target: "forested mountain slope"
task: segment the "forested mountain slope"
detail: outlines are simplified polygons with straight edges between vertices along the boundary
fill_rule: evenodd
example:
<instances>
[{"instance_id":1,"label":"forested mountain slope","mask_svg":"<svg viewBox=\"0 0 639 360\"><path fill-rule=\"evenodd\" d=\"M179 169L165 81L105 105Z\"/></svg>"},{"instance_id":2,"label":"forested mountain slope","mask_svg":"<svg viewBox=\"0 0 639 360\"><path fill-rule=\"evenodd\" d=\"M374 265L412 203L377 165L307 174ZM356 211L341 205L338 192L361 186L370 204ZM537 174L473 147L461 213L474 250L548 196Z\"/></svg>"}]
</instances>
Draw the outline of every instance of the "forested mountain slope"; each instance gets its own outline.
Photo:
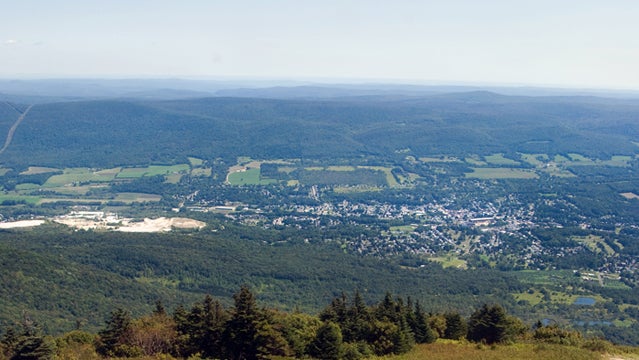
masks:
<instances>
[{"instance_id":1,"label":"forested mountain slope","mask_svg":"<svg viewBox=\"0 0 639 360\"><path fill-rule=\"evenodd\" d=\"M369 155L392 157L398 152L419 156L444 153L454 155L525 152L546 154L573 152L600 158L633 153L637 147L632 143L639 135L639 102L631 100L571 97L557 98L512 97L483 92L474 92L413 98L360 97L336 101L211 98L152 102L133 100L84 101L36 105L17 130L12 145L0 159L4 163L14 166L33 164L52 166L79 166L102 167L151 163L177 163L192 155L207 159L249 156L256 158L305 158L310 159L355 157ZM2 117L2 122L11 122L10 112Z\"/></svg>"}]
</instances>

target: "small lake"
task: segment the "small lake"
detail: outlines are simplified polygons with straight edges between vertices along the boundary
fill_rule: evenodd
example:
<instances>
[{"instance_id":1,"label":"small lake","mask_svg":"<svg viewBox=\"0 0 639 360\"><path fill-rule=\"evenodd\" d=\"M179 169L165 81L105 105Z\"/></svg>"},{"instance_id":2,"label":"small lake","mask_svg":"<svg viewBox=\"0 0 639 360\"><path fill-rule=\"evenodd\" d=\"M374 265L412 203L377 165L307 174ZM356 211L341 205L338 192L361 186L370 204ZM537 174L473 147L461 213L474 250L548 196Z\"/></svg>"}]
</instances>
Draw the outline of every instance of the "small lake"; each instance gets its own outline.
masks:
<instances>
[{"instance_id":1,"label":"small lake","mask_svg":"<svg viewBox=\"0 0 639 360\"><path fill-rule=\"evenodd\" d=\"M579 305L592 306L596 303L596 300L594 298L588 297L578 297L574 302L573 304L575 305Z\"/></svg>"}]
</instances>

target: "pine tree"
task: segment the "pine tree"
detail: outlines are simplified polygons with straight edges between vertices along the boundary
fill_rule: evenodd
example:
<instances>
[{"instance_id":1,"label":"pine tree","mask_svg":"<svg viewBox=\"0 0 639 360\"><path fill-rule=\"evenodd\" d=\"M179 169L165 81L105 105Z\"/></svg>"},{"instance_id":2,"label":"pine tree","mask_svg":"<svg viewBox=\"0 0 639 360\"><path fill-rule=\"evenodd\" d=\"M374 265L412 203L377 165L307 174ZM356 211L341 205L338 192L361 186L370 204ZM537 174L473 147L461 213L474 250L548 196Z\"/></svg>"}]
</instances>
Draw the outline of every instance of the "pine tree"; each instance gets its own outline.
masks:
<instances>
[{"instance_id":1,"label":"pine tree","mask_svg":"<svg viewBox=\"0 0 639 360\"><path fill-rule=\"evenodd\" d=\"M231 359L263 359L267 358L271 355L287 355L286 343L281 334L277 332L269 321L268 315L265 310L258 309L254 296L246 286L242 286L239 292L234 295L234 308L231 319L226 323L226 327L223 335L224 343L226 347L226 356Z\"/></svg>"},{"instance_id":2,"label":"pine tree","mask_svg":"<svg viewBox=\"0 0 639 360\"><path fill-rule=\"evenodd\" d=\"M513 332L511 328L512 325L504 309L498 305L494 305L490 306L485 304L481 308L476 310L471 316L468 322L468 340L479 342L484 342L489 344L501 342L508 340L509 335Z\"/></svg>"},{"instance_id":3,"label":"pine tree","mask_svg":"<svg viewBox=\"0 0 639 360\"><path fill-rule=\"evenodd\" d=\"M445 331L444 338L449 339L458 340L466 337L468 328L465 320L459 313L455 312L451 312L444 314L446 321L446 327Z\"/></svg>"},{"instance_id":4,"label":"pine tree","mask_svg":"<svg viewBox=\"0 0 639 360\"><path fill-rule=\"evenodd\" d=\"M106 328L98 333L99 337L98 345L95 349L103 355L110 356L123 356L127 355L121 345L125 345L126 341L131 329L131 316L129 312L119 308L112 312L106 323Z\"/></svg>"},{"instance_id":5,"label":"pine tree","mask_svg":"<svg viewBox=\"0 0 639 360\"><path fill-rule=\"evenodd\" d=\"M342 336L340 326L332 322L327 322L318 328L316 336L309 346L308 353L315 358L325 360L336 360L341 358L342 350Z\"/></svg>"}]
</instances>

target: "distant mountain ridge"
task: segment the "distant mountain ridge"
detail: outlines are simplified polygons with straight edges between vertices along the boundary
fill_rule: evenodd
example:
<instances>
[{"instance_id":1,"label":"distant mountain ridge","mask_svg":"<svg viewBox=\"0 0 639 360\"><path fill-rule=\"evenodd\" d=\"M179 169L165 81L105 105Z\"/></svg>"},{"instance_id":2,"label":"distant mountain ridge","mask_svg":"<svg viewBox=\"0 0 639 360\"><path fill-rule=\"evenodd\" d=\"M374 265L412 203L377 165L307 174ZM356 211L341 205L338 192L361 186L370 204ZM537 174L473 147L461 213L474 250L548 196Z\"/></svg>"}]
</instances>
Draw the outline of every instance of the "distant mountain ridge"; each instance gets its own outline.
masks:
<instances>
[{"instance_id":1,"label":"distant mountain ridge","mask_svg":"<svg viewBox=\"0 0 639 360\"><path fill-rule=\"evenodd\" d=\"M78 166L99 167L155 163L183 163L187 156L234 159L238 156L250 156L256 158L341 158L365 156L393 158L399 149L410 149L405 155L420 156L445 153L458 156L481 154L518 152L551 154L575 152L599 158L622 154L634 154L639 136L639 100L572 97L515 97L480 91L414 97L342 98L338 101L330 100L232 98L204 98L160 101L125 99L62 102L36 105L17 129L12 144L0 158L0 162L13 166L41 165L46 166ZM8 116L1 120L9 125L14 117Z\"/></svg>"}]
</instances>

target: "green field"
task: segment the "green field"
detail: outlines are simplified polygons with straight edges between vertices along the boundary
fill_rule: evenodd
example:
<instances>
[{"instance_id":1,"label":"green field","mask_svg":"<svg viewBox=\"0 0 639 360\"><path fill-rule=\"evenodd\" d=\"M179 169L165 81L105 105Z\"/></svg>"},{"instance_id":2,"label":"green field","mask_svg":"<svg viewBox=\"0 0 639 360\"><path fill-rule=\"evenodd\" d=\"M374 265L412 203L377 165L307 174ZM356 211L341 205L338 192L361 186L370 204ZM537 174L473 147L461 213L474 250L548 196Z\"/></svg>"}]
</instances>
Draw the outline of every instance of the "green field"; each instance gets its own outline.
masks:
<instances>
[{"instance_id":1,"label":"green field","mask_svg":"<svg viewBox=\"0 0 639 360\"><path fill-rule=\"evenodd\" d=\"M266 185L278 182L274 179L262 179L260 173L260 168L252 168L244 171L239 171L228 174L228 180L229 184L234 185Z\"/></svg>"},{"instance_id":2,"label":"green field","mask_svg":"<svg viewBox=\"0 0 639 360\"><path fill-rule=\"evenodd\" d=\"M603 247L604 251L605 251L606 255L614 255L615 251L607 244L603 240L601 236L591 235L586 236L572 236L571 239L585 244L592 252L598 253L602 251L600 247Z\"/></svg>"},{"instance_id":3,"label":"green field","mask_svg":"<svg viewBox=\"0 0 639 360\"><path fill-rule=\"evenodd\" d=\"M195 168L191 170L191 176L211 176L212 172L212 169L210 168Z\"/></svg>"},{"instance_id":4,"label":"green field","mask_svg":"<svg viewBox=\"0 0 639 360\"><path fill-rule=\"evenodd\" d=\"M20 173L20 175L31 175L47 173L56 172L60 171L60 169L54 168L44 167L30 166L27 170Z\"/></svg>"},{"instance_id":5,"label":"green field","mask_svg":"<svg viewBox=\"0 0 639 360\"><path fill-rule=\"evenodd\" d=\"M540 167L547 163L549 160L548 156L545 154L527 154L523 153L521 154L520 154L522 159L526 162L536 167Z\"/></svg>"},{"instance_id":6,"label":"green field","mask_svg":"<svg viewBox=\"0 0 639 360\"><path fill-rule=\"evenodd\" d=\"M195 167L202 166L204 161L201 159L193 157L188 157L189 162L191 166Z\"/></svg>"},{"instance_id":7,"label":"green field","mask_svg":"<svg viewBox=\"0 0 639 360\"><path fill-rule=\"evenodd\" d=\"M472 168L474 172L465 174L466 178L489 179L535 179L539 177L535 172L528 170L521 169L503 168Z\"/></svg>"},{"instance_id":8,"label":"green field","mask_svg":"<svg viewBox=\"0 0 639 360\"><path fill-rule=\"evenodd\" d=\"M457 258L459 257L454 256L449 256L429 257L428 260L436 262L441 264L443 268L448 268L467 269L467 262L464 260Z\"/></svg>"},{"instance_id":9,"label":"green field","mask_svg":"<svg viewBox=\"0 0 639 360\"><path fill-rule=\"evenodd\" d=\"M166 166L158 165L154 165L146 167L142 167L124 168L117 174L116 178L139 178L145 176L170 175L170 174L187 172L190 170L190 166L187 164L176 164L178 165Z\"/></svg>"},{"instance_id":10,"label":"green field","mask_svg":"<svg viewBox=\"0 0 639 360\"><path fill-rule=\"evenodd\" d=\"M161 196L156 194L134 193L118 193L114 200L123 202L127 203L142 202L157 202L161 200Z\"/></svg>"},{"instance_id":11,"label":"green field","mask_svg":"<svg viewBox=\"0 0 639 360\"><path fill-rule=\"evenodd\" d=\"M0 194L0 204L7 202L26 203L26 204L35 205L39 203L41 199L40 197L32 196L24 196L16 194L12 195L4 194Z\"/></svg>"},{"instance_id":12,"label":"green field","mask_svg":"<svg viewBox=\"0 0 639 360\"><path fill-rule=\"evenodd\" d=\"M520 165L521 164L517 161L510 159L504 157L503 154L499 153L497 154L490 155L488 156L484 156L484 160L488 163L493 165L514 166Z\"/></svg>"},{"instance_id":13,"label":"green field","mask_svg":"<svg viewBox=\"0 0 639 360\"><path fill-rule=\"evenodd\" d=\"M94 171L88 168L68 168L63 170L63 174L51 176L43 186L46 187L57 187L76 183L99 182L111 182L115 177L113 170L109 171Z\"/></svg>"}]
</instances>

